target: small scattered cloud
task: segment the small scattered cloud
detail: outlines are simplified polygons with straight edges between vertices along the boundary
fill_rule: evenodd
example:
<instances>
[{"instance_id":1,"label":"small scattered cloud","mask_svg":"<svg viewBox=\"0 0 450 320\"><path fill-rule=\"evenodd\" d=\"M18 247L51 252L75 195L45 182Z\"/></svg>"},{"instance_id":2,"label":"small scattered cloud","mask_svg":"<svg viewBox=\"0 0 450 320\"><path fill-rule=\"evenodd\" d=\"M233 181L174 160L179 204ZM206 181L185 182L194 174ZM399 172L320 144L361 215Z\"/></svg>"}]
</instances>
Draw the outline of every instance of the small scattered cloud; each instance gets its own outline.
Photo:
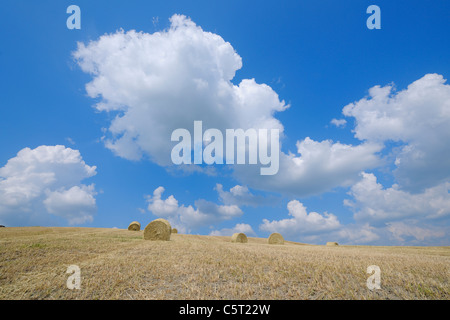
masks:
<instances>
[{"instance_id":1,"label":"small scattered cloud","mask_svg":"<svg viewBox=\"0 0 450 320\"><path fill-rule=\"evenodd\" d=\"M250 206L254 207L261 206L267 206L276 204L280 199L270 196L255 195L245 186L237 185L229 189L229 191L223 190L223 186L217 183L215 188L219 195L220 200L225 204L229 205L246 206Z\"/></svg>"},{"instance_id":2,"label":"small scattered cloud","mask_svg":"<svg viewBox=\"0 0 450 320\"><path fill-rule=\"evenodd\" d=\"M159 18L157 15L156 17L152 17L152 23L154 27L157 27L159 22Z\"/></svg>"},{"instance_id":3,"label":"small scattered cloud","mask_svg":"<svg viewBox=\"0 0 450 320\"><path fill-rule=\"evenodd\" d=\"M339 128L344 128L346 125L347 121L344 119L335 119L335 118L333 119L329 122Z\"/></svg>"},{"instance_id":4,"label":"small scattered cloud","mask_svg":"<svg viewBox=\"0 0 450 320\"><path fill-rule=\"evenodd\" d=\"M256 236L256 234L252 228L249 224L242 223L238 223L232 228L224 228L220 230L215 230L211 231L209 235L216 236L231 236L235 233L243 233L247 235L248 236Z\"/></svg>"},{"instance_id":5,"label":"small scattered cloud","mask_svg":"<svg viewBox=\"0 0 450 320\"><path fill-rule=\"evenodd\" d=\"M445 230L441 227L432 226L424 227L423 222L418 225L417 221L399 221L397 222L391 222L387 224L387 228L396 240L403 244L405 244L408 240L417 243L423 243L428 240L436 238L445 238L446 234Z\"/></svg>"},{"instance_id":6,"label":"small scattered cloud","mask_svg":"<svg viewBox=\"0 0 450 320\"><path fill-rule=\"evenodd\" d=\"M72 145L75 145L76 144L74 140L70 137L67 137L66 140L68 142Z\"/></svg>"},{"instance_id":7,"label":"small scattered cloud","mask_svg":"<svg viewBox=\"0 0 450 320\"><path fill-rule=\"evenodd\" d=\"M336 241L340 243L347 244L369 244L373 243L377 241L381 238L377 229L373 227L368 223L362 224L351 224L343 226L340 229L330 233L327 238L327 241Z\"/></svg>"}]
</instances>

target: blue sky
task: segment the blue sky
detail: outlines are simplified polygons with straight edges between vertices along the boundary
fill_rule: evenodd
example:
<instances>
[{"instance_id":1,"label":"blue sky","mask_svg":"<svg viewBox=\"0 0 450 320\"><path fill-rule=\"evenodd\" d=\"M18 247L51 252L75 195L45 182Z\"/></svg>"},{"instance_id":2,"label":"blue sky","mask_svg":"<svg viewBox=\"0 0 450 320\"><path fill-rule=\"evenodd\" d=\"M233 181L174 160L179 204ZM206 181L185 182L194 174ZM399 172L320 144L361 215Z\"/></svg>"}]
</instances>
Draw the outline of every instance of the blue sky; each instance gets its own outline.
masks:
<instances>
[{"instance_id":1,"label":"blue sky","mask_svg":"<svg viewBox=\"0 0 450 320\"><path fill-rule=\"evenodd\" d=\"M145 225L156 217L164 217L186 233L228 235L236 231L263 237L277 230L290 240L322 244L329 241L352 244L413 245L449 245L450 187L450 148L446 142L450 136L449 60L450 3L446 1L290 1L280 2L242 1L3 1L0 17L0 223L9 226L43 225L47 226L126 227L134 219ZM260 177L252 168L224 165L179 168L163 161L173 145L168 134L176 124L192 124L189 114L205 115L204 121L222 128L249 126L261 117L283 128L281 169L275 177ZM66 8L73 3L81 8L81 30L68 30ZM366 8L373 3L381 8L381 30L368 30ZM222 91L187 90L198 76L211 88L226 85L227 96L217 99ZM218 101L230 110L222 117L218 111ZM243 98L242 105L236 105L233 94ZM334 125L331 119L346 120L344 125ZM158 61L164 56L170 56L173 62ZM123 134L134 135L132 140L121 139ZM277 102L289 107L281 112ZM268 98L259 102L258 97L266 94ZM250 116L244 110L255 107ZM130 34L131 29L143 34Z\"/></svg>"}]
</instances>

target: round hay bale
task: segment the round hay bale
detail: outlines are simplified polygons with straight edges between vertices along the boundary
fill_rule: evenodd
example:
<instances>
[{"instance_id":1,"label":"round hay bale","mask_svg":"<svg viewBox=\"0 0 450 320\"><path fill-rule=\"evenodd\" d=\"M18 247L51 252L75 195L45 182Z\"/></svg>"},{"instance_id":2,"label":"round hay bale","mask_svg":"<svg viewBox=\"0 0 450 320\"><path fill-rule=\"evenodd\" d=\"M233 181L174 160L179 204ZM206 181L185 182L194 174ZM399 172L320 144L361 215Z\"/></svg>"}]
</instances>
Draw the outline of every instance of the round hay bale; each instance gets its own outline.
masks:
<instances>
[{"instance_id":1,"label":"round hay bale","mask_svg":"<svg viewBox=\"0 0 450 320\"><path fill-rule=\"evenodd\" d=\"M243 233L234 233L231 238L231 242L236 243L247 243L248 241L247 236Z\"/></svg>"},{"instance_id":2,"label":"round hay bale","mask_svg":"<svg viewBox=\"0 0 450 320\"><path fill-rule=\"evenodd\" d=\"M329 246L338 246L338 243L336 242L327 242L326 245Z\"/></svg>"},{"instance_id":3,"label":"round hay bale","mask_svg":"<svg viewBox=\"0 0 450 320\"><path fill-rule=\"evenodd\" d=\"M269 236L268 241L268 243L271 244L284 244L284 239L280 233L273 233Z\"/></svg>"},{"instance_id":4,"label":"round hay bale","mask_svg":"<svg viewBox=\"0 0 450 320\"><path fill-rule=\"evenodd\" d=\"M170 224L167 220L159 218L151 222L145 227L144 232L144 239L147 240L162 240L166 241L170 240L171 230L172 229Z\"/></svg>"},{"instance_id":5,"label":"round hay bale","mask_svg":"<svg viewBox=\"0 0 450 320\"><path fill-rule=\"evenodd\" d=\"M140 231L141 226L139 222L135 221L133 221L133 223L132 221L128 227L128 230L133 231Z\"/></svg>"},{"instance_id":6,"label":"round hay bale","mask_svg":"<svg viewBox=\"0 0 450 320\"><path fill-rule=\"evenodd\" d=\"M175 228L174 227L171 231L171 233L177 234L178 232L179 231Z\"/></svg>"}]
</instances>

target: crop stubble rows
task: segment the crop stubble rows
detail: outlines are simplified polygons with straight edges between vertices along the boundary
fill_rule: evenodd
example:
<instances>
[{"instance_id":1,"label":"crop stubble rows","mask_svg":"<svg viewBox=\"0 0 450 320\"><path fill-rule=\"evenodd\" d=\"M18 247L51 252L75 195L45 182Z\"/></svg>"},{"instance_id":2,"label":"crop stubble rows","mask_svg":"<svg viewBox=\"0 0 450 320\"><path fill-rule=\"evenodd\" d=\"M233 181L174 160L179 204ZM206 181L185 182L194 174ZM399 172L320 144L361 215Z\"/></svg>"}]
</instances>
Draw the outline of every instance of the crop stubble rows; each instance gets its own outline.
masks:
<instances>
[{"instance_id":1,"label":"crop stubble rows","mask_svg":"<svg viewBox=\"0 0 450 320\"><path fill-rule=\"evenodd\" d=\"M231 243L229 237L204 236L173 234L170 241L143 241L143 231L136 232L118 229L72 228L52 228L33 227L29 228L5 228L0 231L0 299L7 299L450 299L450 247L393 247L347 246L331 247L299 244L287 241L284 245L268 245L266 239L249 238L247 244ZM68 290L65 284L69 275L65 273L68 266L74 264L81 268L81 290ZM368 276L366 270L369 265L378 265L381 270L381 289L372 291L367 288L366 283Z\"/></svg>"}]
</instances>

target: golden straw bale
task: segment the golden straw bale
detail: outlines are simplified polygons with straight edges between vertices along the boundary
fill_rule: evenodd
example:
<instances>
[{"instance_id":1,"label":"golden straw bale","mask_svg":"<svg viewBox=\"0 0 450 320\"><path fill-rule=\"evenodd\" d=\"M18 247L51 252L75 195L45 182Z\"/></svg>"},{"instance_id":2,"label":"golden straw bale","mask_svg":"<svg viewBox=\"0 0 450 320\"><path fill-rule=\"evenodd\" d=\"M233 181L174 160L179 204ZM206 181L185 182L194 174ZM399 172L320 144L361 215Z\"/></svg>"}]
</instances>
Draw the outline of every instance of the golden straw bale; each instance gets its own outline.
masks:
<instances>
[{"instance_id":1,"label":"golden straw bale","mask_svg":"<svg viewBox=\"0 0 450 320\"><path fill-rule=\"evenodd\" d=\"M236 243L247 243L248 241L247 236L243 233L234 233L231 238L231 242Z\"/></svg>"},{"instance_id":2,"label":"golden straw bale","mask_svg":"<svg viewBox=\"0 0 450 320\"><path fill-rule=\"evenodd\" d=\"M133 221L133 223L132 221L128 227L128 230L133 231L140 231L141 226L139 222L135 221Z\"/></svg>"},{"instance_id":3,"label":"golden straw bale","mask_svg":"<svg viewBox=\"0 0 450 320\"><path fill-rule=\"evenodd\" d=\"M280 233L273 233L269 236L268 241L268 243L271 244L284 244L284 239Z\"/></svg>"},{"instance_id":4,"label":"golden straw bale","mask_svg":"<svg viewBox=\"0 0 450 320\"><path fill-rule=\"evenodd\" d=\"M170 224L167 220L159 218L151 222L145 227L144 232L144 239L147 240L162 240L166 241L170 240L171 230L172 229Z\"/></svg>"}]
</instances>

